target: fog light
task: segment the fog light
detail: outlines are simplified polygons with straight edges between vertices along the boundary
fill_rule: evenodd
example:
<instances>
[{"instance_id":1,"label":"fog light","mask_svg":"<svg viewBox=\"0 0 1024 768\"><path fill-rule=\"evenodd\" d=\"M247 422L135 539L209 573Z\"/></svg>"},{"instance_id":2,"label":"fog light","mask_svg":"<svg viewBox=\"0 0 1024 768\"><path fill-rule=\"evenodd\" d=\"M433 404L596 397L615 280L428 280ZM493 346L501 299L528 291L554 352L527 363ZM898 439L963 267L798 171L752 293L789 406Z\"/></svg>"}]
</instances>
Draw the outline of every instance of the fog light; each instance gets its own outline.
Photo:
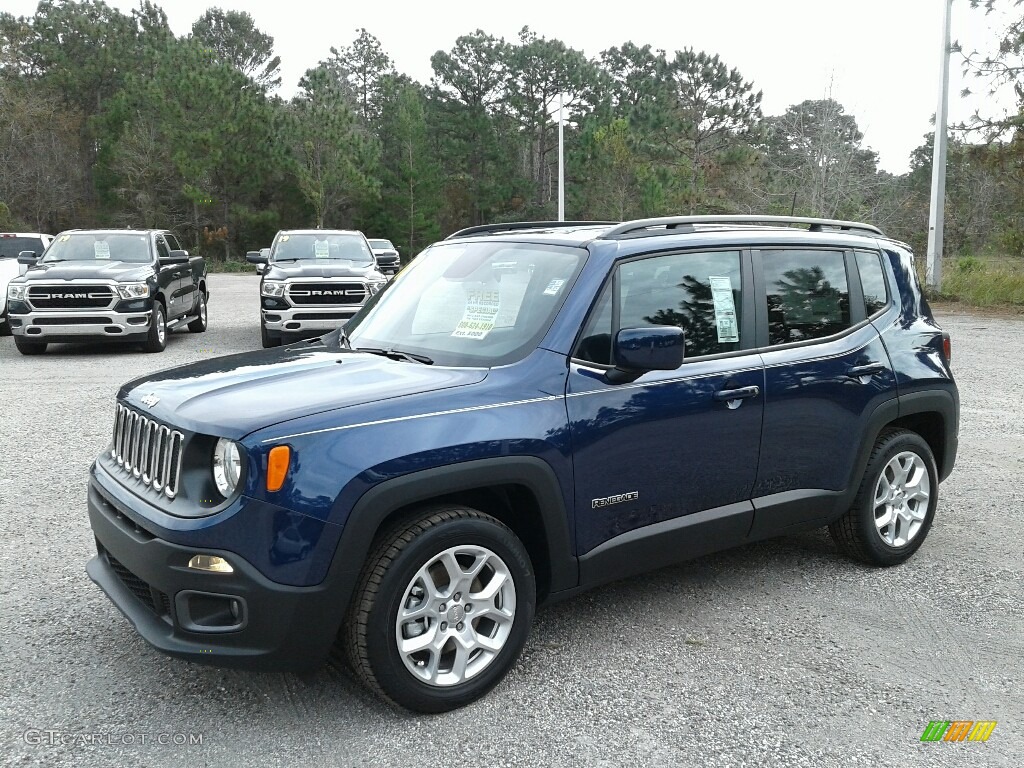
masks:
<instances>
[{"instance_id":1,"label":"fog light","mask_svg":"<svg viewBox=\"0 0 1024 768\"><path fill-rule=\"evenodd\" d=\"M228 561L218 556L204 555L196 554L189 560L188 567L194 569L211 572L222 573L233 573L234 569Z\"/></svg>"}]
</instances>

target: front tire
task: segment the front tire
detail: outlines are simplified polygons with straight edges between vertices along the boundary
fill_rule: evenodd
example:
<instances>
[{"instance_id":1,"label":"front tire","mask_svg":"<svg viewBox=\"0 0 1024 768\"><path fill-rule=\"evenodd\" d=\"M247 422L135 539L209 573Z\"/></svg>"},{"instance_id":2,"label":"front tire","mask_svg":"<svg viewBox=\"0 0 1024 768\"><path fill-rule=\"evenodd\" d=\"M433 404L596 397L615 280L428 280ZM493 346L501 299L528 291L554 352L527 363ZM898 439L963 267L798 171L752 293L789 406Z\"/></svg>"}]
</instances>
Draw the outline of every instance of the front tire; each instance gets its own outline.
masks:
<instances>
[{"instance_id":1,"label":"front tire","mask_svg":"<svg viewBox=\"0 0 1024 768\"><path fill-rule=\"evenodd\" d=\"M387 701L417 712L439 713L467 705L492 689L514 665L525 643L535 611L536 585L530 556L517 536L497 519L467 507L443 506L424 510L419 517L403 521L379 537L363 571L341 637L351 667L370 689Z\"/></svg>"},{"instance_id":2,"label":"front tire","mask_svg":"<svg viewBox=\"0 0 1024 768\"><path fill-rule=\"evenodd\" d=\"M190 322L187 326L188 331L192 333L202 333L207 330L208 322L206 296L202 291L199 291L196 300L198 311L198 315L196 319Z\"/></svg>"},{"instance_id":3,"label":"front tire","mask_svg":"<svg viewBox=\"0 0 1024 768\"><path fill-rule=\"evenodd\" d=\"M47 348L47 343L43 342L34 342L25 340L20 336L14 335L15 346L22 355L30 356L43 354Z\"/></svg>"},{"instance_id":4,"label":"front tire","mask_svg":"<svg viewBox=\"0 0 1024 768\"><path fill-rule=\"evenodd\" d=\"M906 430L886 430L878 437L853 504L844 516L829 526L830 532L839 549L849 556L872 565L890 566L905 562L921 546L931 526L938 500L938 478L934 456L927 442L919 434Z\"/></svg>"},{"instance_id":5,"label":"front tire","mask_svg":"<svg viewBox=\"0 0 1024 768\"><path fill-rule=\"evenodd\" d=\"M163 305L157 302L154 305L151 324L148 335L143 347L146 352L155 353L163 352L166 347L167 335L166 320Z\"/></svg>"},{"instance_id":6,"label":"front tire","mask_svg":"<svg viewBox=\"0 0 1024 768\"><path fill-rule=\"evenodd\" d=\"M280 346L282 342L281 337L274 337L270 336L265 326L261 322L261 342L263 348L271 348Z\"/></svg>"}]
</instances>

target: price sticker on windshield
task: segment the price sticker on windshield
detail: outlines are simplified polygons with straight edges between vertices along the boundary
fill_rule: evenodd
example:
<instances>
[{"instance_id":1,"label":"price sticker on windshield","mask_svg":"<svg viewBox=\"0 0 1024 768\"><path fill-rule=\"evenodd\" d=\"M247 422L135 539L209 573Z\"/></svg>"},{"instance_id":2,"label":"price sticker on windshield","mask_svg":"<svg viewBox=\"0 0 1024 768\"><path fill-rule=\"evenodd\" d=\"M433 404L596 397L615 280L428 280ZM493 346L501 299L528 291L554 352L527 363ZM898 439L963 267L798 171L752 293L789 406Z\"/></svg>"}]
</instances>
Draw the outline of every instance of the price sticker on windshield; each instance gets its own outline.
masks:
<instances>
[{"instance_id":1,"label":"price sticker on windshield","mask_svg":"<svg viewBox=\"0 0 1024 768\"><path fill-rule=\"evenodd\" d=\"M464 314L450 336L457 338L480 339L485 338L495 326L500 306L500 295L498 291L488 290L467 291L467 301Z\"/></svg>"},{"instance_id":2,"label":"price sticker on windshield","mask_svg":"<svg viewBox=\"0 0 1024 768\"><path fill-rule=\"evenodd\" d=\"M96 259L110 259L110 250L109 243L102 241L96 241L94 244L94 254Z\"/></svg>"},{"instance_id":3,"label":"price sticker on windshield","mask_svg":"<svg viewBox=\"0 0 1024 768\"><path fill-rule=\"evenodd\" d=\"M314 240L314 254L315 258L330 258L330 250L329 241L325 240Z\"/></svg>"},{"instance_id":4,"label":"price sticker on windshield","mask_svg":"<svg viewBox=\"0 0 1024 768\"><path fill-rule=\"evenodd\" d=\"M711 288L717 331L717 340L721 343L733 343L739 341L738 326L730 276L709 276L708 280Z\"/></svg>"}]
</instances>

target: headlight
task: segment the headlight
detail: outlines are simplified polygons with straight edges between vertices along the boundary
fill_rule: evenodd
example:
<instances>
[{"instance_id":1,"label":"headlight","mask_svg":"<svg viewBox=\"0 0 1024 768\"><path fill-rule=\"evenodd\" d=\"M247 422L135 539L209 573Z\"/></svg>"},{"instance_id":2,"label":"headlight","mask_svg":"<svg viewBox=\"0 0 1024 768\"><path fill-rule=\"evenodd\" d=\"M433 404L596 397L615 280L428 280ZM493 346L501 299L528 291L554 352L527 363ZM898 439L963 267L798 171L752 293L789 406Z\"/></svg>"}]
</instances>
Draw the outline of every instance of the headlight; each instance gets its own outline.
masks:
<instances>
[{"instance_id":1,"label":"headlight","mask_svg":"<svg viewBox=\"0 0 1024 768\"><path fill-rule=\"evenodd\" d=\"M241 469L241 455L237 444L230 440L222 438L217 441L213 455L212 472L214 480L219 492L227 499L237 488L240 479Z\"/></svg>"},{"instance_id":2,"label":"headlight","mask_svg":"<svg viewBox=\"0 0 1024 768\"><path fill-rule=\"evenodd\" d=\"M121 284L117 286L118 293L122 299L144 298L150 295L149 285L146 283L129 283L127 284Z\"/></svg>"},{"instance_id":3,"label":"headlight","mask_svg":"<svg viewBox=\"0 0 1024 768\"><path fill-rule=\"evenodd\" d=\"M26 297L27 285L23 284L9 284L7 295L9 300L24 301Z\"/></svg>"},{"instance_id":4,"label":"headlight","mask_svg":"<svg viewBox=\"0 0 1024 768\"><path fill-rule=\"evenodd\" d=\"M262 284L262 292L264 296L279 297L284 296L285 282L265 281Z\"/></svg>"},{"instance_id":5,"label":"headlight","mask_svg":"<svg viewBox=\"0 0 1024 768\"><path fill-rule=\"evenodd\" d=\"M386 279L378 281L372 281L367 283L367 287L369 292L369 295L372 296L379 292L387 283Z\"/></svg>"}]
</instances>

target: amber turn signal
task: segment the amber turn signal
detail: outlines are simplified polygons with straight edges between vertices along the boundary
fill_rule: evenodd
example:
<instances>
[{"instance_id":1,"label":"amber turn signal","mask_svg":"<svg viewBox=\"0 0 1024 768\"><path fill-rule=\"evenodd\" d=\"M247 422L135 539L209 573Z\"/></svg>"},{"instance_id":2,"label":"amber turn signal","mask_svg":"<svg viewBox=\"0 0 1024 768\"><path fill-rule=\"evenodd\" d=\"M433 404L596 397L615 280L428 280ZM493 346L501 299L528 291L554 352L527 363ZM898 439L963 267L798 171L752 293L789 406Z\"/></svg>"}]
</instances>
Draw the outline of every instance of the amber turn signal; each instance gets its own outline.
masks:
<instances>
[{"instance_id":1,"label":"amber turn signal","mask_svg":"<svg viewBox=\"0 0 1024 768\"><path fill-rule=\"evenodd\" d=\"M266 487L267 491L276 491L280 490L284 483L285 478L287 474L290 462L290 447L282 445L273 448L269 451L266 479Z\"/></svg>"}]
</instances>

